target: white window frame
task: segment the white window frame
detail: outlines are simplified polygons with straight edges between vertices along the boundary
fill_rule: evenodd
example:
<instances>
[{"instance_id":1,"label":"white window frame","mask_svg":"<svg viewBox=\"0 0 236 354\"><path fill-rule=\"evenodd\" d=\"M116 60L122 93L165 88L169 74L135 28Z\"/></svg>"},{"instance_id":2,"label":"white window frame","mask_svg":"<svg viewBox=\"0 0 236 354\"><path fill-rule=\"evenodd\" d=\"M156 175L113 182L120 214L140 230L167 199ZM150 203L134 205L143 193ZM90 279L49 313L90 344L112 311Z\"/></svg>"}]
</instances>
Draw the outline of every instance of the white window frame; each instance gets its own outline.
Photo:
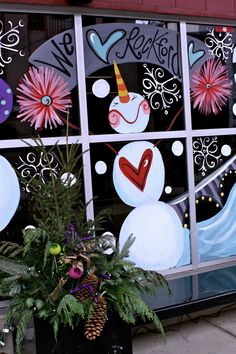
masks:
<instances>
[{"instance_id":1,"label":"white window frame","mask_svg":"<svg viewBox=\"0 0 236 354\"><path fill-rule=\"evenodd\" d=\"M109 143L113 142L177 138L184 138L186 141L187 153L189 202L190 210L191 264L184 266L167 270L162 272L168 279L174 279L230 266L236 265L236 255L230 257L199 263L196 235L196 218L195 197L193 156L192 139L196 137L213 136L236 135L236 128L193 130L191 120L191 109L189 93L190 92L187 49L187 23L196 24L208 24L226 26L235 26L234 21L229 20L200 18L196 17L189 18L179 17L168 15L132 13L122 11L98 10L74 7L60 7L29 5L0 4L0 11L7 12L53 14L69 14L74 16L75 39L77 66L79 108L79 113L81 125L81 134L68 137L68 144L75 143L81 144L83 155L83 170L85 186L85 194L86 202L90 202L87 209L87 218L91 220L94 216L92 177L90 150L90 145L98 143ZM178 131L158 132L147 132L132 134L109 134L89 135L87 104L85 72L84 57L82 19L83 15L120 18L147 19L163 21L162 20L179 23L181 43L181 47L183 82L185 130ZM25 143L19 139L9 139L7 140L0 140L0 149L10 149L26 147ZM65 137L60 137L46 138L42 139L45 145L51 145L57 142L62 146L67 142ZM197 294L197 282L195 278L193 282L193 293ZM26 141L32 143L32 139L23 139Z\"/></svg>"}]
</instances>

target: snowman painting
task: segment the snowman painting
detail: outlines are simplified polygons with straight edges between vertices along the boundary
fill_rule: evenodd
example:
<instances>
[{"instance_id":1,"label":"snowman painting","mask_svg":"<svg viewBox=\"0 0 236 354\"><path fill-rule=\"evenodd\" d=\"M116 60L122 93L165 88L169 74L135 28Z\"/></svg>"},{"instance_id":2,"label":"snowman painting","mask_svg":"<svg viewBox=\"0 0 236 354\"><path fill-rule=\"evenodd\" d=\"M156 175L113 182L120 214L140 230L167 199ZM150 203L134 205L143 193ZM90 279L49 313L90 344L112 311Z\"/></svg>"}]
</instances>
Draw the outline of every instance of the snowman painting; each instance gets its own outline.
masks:
<instances>
[{"instance_id":1,"label":"snowman painting","mask_svg":"<svg viewBox=\"0 0 236 354\"><path fill-rule=\"evenodd\" d=\"M116 192L124 203L134 208L128 215L124 221L120 231L119 240L121 248L131 234L135 237L135 241L131 247L129 255L129 259L135 262L137 266L147 270L154 270L158 271L190 263L189 238L188 231L182 227L181 221L173 207L159 200L164 188L165 178L165 170L162 156L158 148L154 144L147 141L136 141L127 144L119 151L114 161L113 170L113 182ZM144 130L148 124L150 111L149 104L139 93L128 93L127 89L120 73L118 66L114 64L116 78L118 90L118 96L114 98L110 105L108 118L112 128L121 133L131 133L140 132Z\"/></svg>"}]
</instances>

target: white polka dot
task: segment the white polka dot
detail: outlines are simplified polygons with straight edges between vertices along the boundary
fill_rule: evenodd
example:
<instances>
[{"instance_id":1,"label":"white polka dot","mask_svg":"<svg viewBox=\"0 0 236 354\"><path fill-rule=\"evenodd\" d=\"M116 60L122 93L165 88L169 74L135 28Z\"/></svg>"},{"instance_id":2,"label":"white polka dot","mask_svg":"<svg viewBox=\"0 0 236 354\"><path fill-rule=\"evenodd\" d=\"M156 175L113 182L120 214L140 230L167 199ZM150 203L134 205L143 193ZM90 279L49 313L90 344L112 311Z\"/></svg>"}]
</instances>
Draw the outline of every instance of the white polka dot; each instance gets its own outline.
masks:
<instances>
[{"instance_id":1,"label":"white polka dot","mask_svg":"<svg viewBox=\"0 0 236 354\"><path fill-rule=\"evenodd\" d=\"M226 144L222 146L221 151L222 155L225 156L229 156L231 153L231 147L228 145Z\"/></svg>"},{"instance_id":2,"label":"white polka dot","mask_svg":"<svg viewBox=\"0 0 236 354\"><path fill-rule=\"evenodd\" d=\"M32 225L28 225L23 229L26 230L31 229L35 229L36 227Z\"/></svg>"},{"instance_id":3,"label":"white polka dot","mask_svg":"<svg viewBox=\"0 0 236 354\"><path fill-rule=\"evenodd\" d=\"M67 172L67 173L62 174L61 179L62 183L66 186L68 186L68 184L71 186L75 184L77 179L76 178L72 173Z\"/></svg>"},{"instance_id":4,"label":"white polka dot","mask_svg":"<svg viewBox=\"0 0 236 354\"><path fill-rule=\"evenodd\" d=\"M236 117L236 102L233 106L233 113Z\"/></svg>"},{"instance_id":5,"label":"white polka dot","mask_svg":"<svg viewBox=\"0 0 236 354\"><path fill-rule=\"evenodd\" d=\"M9 87L6 92L8 93L12 93L12 91Z\"/></svg>"},{"instance_id":6,"label":"white polka dot","mask_svg":"<svg viewBox=\"0 0 236 354\"><path fill-rule=\"evenodd\" d=\"M101 161L98 161L95 165L95 170L97 173L98 174L105 174L107 170L107 166L105 162Z\"/></svg>"},{"instance_id":7,"label":"white polka dot","mask_svg":"<svg viewBox=\"0 0 236 354\"><path fill-rule=\"evenodd\" d=\"M172 190L172 187L170 186L166 186L165 189L165 193L167 194L171 194Z\"/></svg>"},{"instance_id":8,"label":"white polka dot","mask_svg":"<svg viewBox=\"0 0 236 354\"><path fill-rule=\"evenodd\" d=\"M5 105L6 103L6 101L5 100L1 100L0 104L1 102L1 105Z\"/></svg>"},{"instance_id":9,"label":"white polka dot","mask_svg":"<svg viewBox=\"0 0 236 354\"><path fill-rule=\"evenodd\" d=\"M175 156L181 156L183 152L184 148L182 142L177 140L178 141L175 141L172 145L172 151Z\"/></svg>"},{"instance_id":10,"label":"white polka dot","mask_svg":"<svg viewBox=\"0 0 236 354\"><path fill-rule=\"evenodd\" d=\"M108 95L110 91L110 87L109 83L105 80L104 79L100 79L95 82L94 83L92 87L92 91L95 96L99 98L103 98L107 96Z\"/></svg>"},{"instance_id":11,"label":"white polka dot","mask_svg":"<svg viewBox=\"0 0 236 354\"><path fill-rule=\"evenodd\" d=\"M10 112L7 110L5 111L4 112L5 115L9 115Z\"/></svg>"}]
</instances>

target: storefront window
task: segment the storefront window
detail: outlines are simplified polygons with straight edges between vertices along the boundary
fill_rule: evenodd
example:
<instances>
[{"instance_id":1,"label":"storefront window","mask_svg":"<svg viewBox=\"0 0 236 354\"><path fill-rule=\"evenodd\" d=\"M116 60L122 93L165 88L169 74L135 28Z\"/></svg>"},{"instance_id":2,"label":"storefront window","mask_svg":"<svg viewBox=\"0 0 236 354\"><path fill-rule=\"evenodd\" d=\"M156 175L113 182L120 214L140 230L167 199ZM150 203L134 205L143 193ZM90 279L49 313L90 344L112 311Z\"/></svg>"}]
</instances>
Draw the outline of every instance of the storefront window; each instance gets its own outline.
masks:
<instances>
[{"instance_id":1,"label":"storefront window","mask_svg":"<svg viewBox=\"0 0 236 354\"><path fill-rule=\"evenodd\" d=\"M236 39L235 28L233 27L206 25L198 25L187 25L188 33L188 49L190 64L190 89L192 113L192 123L193 129L205 129L228 128L235 127L235 112L234 103L235 99L234 88L235 81L234 76L234 44ZM197 40L198 46L195 45Z\"/></svg>"},{"instance_id":2,"label":"storefront window","mask_svg":"<svg viewBox=\"0 0 236 354\"><path fill-rule=\"evenodd\" d=\"M0 89L1 93L0 118L0 145L4 162L9 162L20 174L27 163L33 169L40 166L40 158L31 159L31 152L22 139L40 136L48 148L57 141L62 147L67 142L80 144L82 156L84 183L84 198L88 205L87 217L91 218L101 210L110 208L112 218L105 228L119 239L121 246L132 233L137 240L130 253L130 259L142 268L173 273L197 271L198 267L211 266L216 261L226 263L236 255L234 244L234 227L235 141L234 53L235 33L234 28L191 23L130 18L122 18L88 15L64 15L28 14L20 13L3 13L0 25L6 40L0 55ZM23 225L26 221L22 216L27 207L23 199L9 212L8 223L1 229L1 237L5 237L18 221ZM24 191L22 199L28 194Z\"/></svg>"}]
</instances>

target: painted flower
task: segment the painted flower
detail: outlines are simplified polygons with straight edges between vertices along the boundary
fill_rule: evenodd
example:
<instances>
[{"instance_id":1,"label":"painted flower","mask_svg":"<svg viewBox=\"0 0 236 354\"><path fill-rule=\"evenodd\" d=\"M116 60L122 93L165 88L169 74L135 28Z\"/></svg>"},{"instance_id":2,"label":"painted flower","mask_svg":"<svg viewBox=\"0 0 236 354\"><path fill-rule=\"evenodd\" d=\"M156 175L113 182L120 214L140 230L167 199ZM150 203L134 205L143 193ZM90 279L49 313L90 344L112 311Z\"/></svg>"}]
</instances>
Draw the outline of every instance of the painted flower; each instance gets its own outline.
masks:
<instances>
[{"instance_id":1,"label":"painted flower","mask_svg":"<svg viewBox=\"0 0 236 354\"><path fill-rule=\"evenodd\" d=\"M17 116L21 121L30 122L30 126L34 125L35 129L45 128L50 127L50 129L59 125L63 125L63 114L67 112L72 105L70 95L70 91L68 90L66 81L52 69L45 67L39 67L38 69L34 67L30 67L28 73L23 76L17 89L20 93L17 97L19 106L19 113Z\"/></svg>"},{"instance_id":2,"label":"painted flower","mask_svg":"<svg viewBox=\"0 0 236 354\"><path fill-rule=\"evenodd\" d=\"M198 73L193 74L192 79L192 85L191 87L192 91L193 107L198 108L201 113L208 115L212 113L217 114L222 108L226 103L229 96L230 96L232 83L228 76L226 68L221 62L220 60L212 59L208 59L203 65Z\"/></svg>"}]
</instances>

